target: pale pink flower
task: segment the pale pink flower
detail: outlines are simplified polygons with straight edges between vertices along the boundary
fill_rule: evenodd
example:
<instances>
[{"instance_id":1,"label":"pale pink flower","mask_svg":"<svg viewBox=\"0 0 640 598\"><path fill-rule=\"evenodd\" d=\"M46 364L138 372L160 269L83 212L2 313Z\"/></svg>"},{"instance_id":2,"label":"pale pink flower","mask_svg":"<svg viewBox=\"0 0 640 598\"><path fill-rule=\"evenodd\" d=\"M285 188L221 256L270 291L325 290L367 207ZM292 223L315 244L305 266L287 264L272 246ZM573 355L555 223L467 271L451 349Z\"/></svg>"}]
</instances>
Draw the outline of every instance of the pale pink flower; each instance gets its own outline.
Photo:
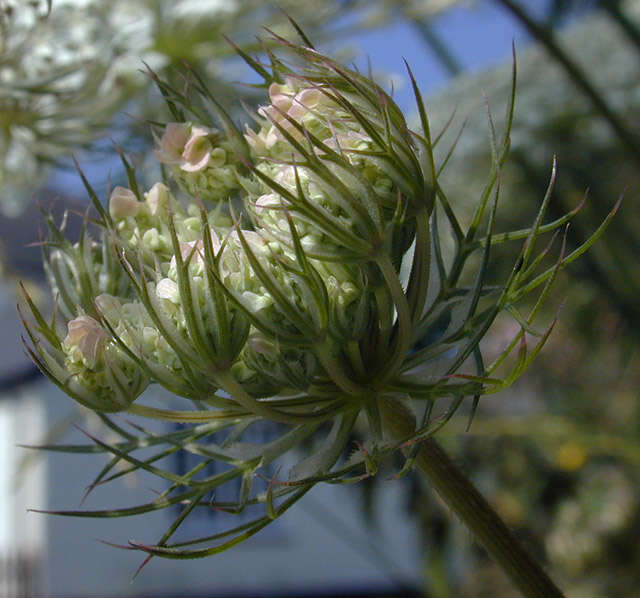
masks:
<instances>
[{"instance_id":1,"label":"pale pink flower","mask_svg":"<svg viewBox=\"0 0 640 598\"><path fill-rule=\"evenodd\" d=\"M180 243L180 249L182 260L185 261L190 258L190 263L195 264L199 264L203 263L204 255L204 242L199 238L198 240ZM174 264L175 258L172 258L172 264Z\"/></svg>"},{"instance_id":2,"label":"pale pink flower","mask_svg":"<svg viewBox=\"0 0 640 598\"><path fill-rule=\"evenodd\" d=\"M191 135L184 146L184 149L181 156L182 160L180 167L183 171L192 172L200 171L208 166L213 148L212 144L209 138L211 130L205 127L200 127L194 126L191 131Z\"/></svg>"},{"instance_id":3,"label":"pale pink flower","mask_svg":"<svg viewBox=\"0 0 640 598\"><path fill-rule=\"evenodd\" d=\"M83 315L70 321L67 326L68 332L63 342L64 345L75 352L79 352L81 357L94 364L102 357L105 345L109 337L96 320L89 316Z\"/></svg>"},{"instance_id":4,"label":"pale pink flower","mask_svg":"<svg viewBox=\"0 0 640 598\"><path fill-rule=\"evenodd\" d=\"M288 85L281 85L273 82L269 87L268 91L271 102L271 104L283 112L286 112L290 107L292 103L293 93Z\"/></svg>"},{"instance_id":5,"label":"pale pink flower","mask_svg":"<svg viewBox=\"0 0 640 598\"><path fill-rule=\"evenodd\" d=\"M169 190L167 186L159 182L154 184L145 196L147 205L150 213L153 217L157 215L165 209L169 199Z\"/></svg>"},{"instance_id":6,"label":"pale pink flower","mask_svg":"<svg viewBox=\"0 0 640 598\"><path fill-rule=\"evenodd\" d=\"M154 153L159 162L172 165L181 164L183 160L182 154L189 137L191 128L189 123L168 123L162 136L159 141L159 148L154 151Z\"/></svg>"},{"instance_id":7,"label":"pale pink flower","mask_svg":"<svg viewBox=\"0 0 640 598\"><path fill-rule=\"evenodd\" d=\"M302 90L296 95L291 104L291 107L287 110L288 115L295 119L299 119L306 115L309 112L321 105L327 98L319 89L313 88L307 88Z\"/></svg>"}]
</instances>

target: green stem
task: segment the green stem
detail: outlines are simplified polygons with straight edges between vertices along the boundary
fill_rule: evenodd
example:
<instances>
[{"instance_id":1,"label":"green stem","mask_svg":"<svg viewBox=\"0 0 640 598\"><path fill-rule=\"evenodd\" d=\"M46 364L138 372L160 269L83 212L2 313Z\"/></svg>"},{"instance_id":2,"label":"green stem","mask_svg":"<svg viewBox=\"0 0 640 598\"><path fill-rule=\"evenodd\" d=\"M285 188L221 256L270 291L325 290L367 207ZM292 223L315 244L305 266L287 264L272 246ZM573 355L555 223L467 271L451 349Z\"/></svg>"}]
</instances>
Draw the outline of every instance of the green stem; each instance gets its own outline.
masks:
<instances>
[{"instance_id":1,"label":"green stem","mask_svg":"<svg viewBox=\"0 0 640 598\"><path fill-rule=\"evenodd\" d=\"M250 409L246 412L229 410L208 410L204 411L196 410L186 411L163 409L156 408L139 404L132 404L127 410L128 413L152 419L182 423L206 423L215 421L230 420L239 420L251 413Z\"/></svg>"},{"instance_id":2,"label":"green stem","mask_svg":"<svg viewBox=\"0 0 640 598\"><path fill-rule=\"evenodd\" d=\"M339 360L334 355L331 347L327 342L317 344L314 348L314 353L330 378L342 390L349 395L362 395L362 389L358 384L352 381L349 375L345 372L343 367Z\"/></svg>"},{"instance_id":3,"label":"green stem","mask_svg":"<svg viewBox=\"0 0 640 598\"><path fill-rule=\"evenodd\" d=\"M541 568L526 551L482 495L449 457L435 439L428 438L421 443L415 462L416 468L425 475L447 505L462 521L523 594L526 598L562 598L563 594ZM389 400L381 400L380 409L388 435L398 440L409 438L415 429L413 417L400 402Z\"/></svg>"},{"instance_id":4,"label":"green stem","mask_svg":"<svg viewBox=\"0 0 640 598\"><path fill-rule=\"evenodd\" d=\"M249 412L273 421L287 424L310 423L316 420L321 420L326 418L325 414L318 415L313 413L307 414L289 413L272 407L267 403L258 400L249 395L231 373L227 371L216 372L216 376L221 387L224 391L229 393L238 404Z\"/></svg>"},{"instance_id":5,"label":"green stem","mask_svg":"<svg viewBox=\"0 0 640 598\"><path fill-rule=\"evenodd\" d=\"M396 327L391 354L377 378L378 383L387 380L397 372L397 368L407 355L412 339L412 319L409 305L401 283L390 259L386 256L382 256L376 261L382 273L395 306L397 314Z\"/></svg>"}]
</instances>

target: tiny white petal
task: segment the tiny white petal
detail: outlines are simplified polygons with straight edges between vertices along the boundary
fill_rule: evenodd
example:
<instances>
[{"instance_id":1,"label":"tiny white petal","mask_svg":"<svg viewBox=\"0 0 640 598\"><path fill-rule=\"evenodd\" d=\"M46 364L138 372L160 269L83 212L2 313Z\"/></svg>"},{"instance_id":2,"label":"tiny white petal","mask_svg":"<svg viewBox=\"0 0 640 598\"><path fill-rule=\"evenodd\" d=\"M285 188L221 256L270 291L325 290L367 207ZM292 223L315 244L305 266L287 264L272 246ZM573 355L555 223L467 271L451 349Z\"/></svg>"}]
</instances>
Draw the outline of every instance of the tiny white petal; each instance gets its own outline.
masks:
<instances>
[{"instance_id":1,"label":"tiny white petal","mask_svg":"<svg viewBox=\"0 0 640 598\"><path fill-rule=\"evenodd\" d=\"M156 294L159 298L166 299L172 302L172 303L177 304L180 302L180 296L178 284L168 278L162 278L158 283L156 287Z\"/></svg>"},{"instance_id":2,"label":"tiny white petal","mask_svg":"<svg viewBox=\"0 0 640 598\"><path fill-rule=\"evenodd\" d=\"M151 215L156 216L161 211L165 209L169 198L169 190L167 186L159 182L153 185L147 193L145 197L148 208Z\"/></svg>"}]
</instances>

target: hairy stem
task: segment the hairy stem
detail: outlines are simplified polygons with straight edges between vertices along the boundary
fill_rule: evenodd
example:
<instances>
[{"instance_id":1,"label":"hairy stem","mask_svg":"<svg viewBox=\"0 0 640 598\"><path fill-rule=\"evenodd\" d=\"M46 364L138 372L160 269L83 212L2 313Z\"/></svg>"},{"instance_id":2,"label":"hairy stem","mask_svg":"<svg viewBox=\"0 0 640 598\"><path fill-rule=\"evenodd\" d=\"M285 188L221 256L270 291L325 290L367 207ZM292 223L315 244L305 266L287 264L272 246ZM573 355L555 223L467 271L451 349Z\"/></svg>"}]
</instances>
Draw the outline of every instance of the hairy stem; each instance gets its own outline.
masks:
<instances>
[{"instance_id":1,"label":"hairy stem","mask_svg":"<svg viewBox=\"0 0 640 598\"><path fill-rule=\"evenodd\" d=\"M429 437L421 443L414 465L428 480L451 510L458 516L519 589L526 598L563 598L562 593L534 559L529 555L486 500L449 457L435 439ZM380 401L380 410L387 433L393 438L400 440L410 437L415 427L413 417L400 402L385 399Z\"/></svg>"}]
</instances>

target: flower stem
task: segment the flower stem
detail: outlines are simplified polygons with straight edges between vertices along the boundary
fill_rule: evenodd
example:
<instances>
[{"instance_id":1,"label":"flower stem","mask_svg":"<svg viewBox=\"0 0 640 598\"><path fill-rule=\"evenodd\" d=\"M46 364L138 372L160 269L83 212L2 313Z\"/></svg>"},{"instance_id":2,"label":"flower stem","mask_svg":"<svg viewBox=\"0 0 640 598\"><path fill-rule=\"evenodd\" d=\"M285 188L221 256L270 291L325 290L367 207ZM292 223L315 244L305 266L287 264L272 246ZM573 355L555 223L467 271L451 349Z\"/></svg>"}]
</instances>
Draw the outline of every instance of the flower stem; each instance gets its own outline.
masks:
<instances>
[{"instance_id":1,"label":"flower stem","mask_svg":"<svg viewBox=\"0 0 640 598\"><path fill-rule=\"evenodd\" d=\"M385 364L381 373L378 377L379 382L387 379L395 374L398 366L406 356L409 349L412 337L412 320L409 305L401 283L391 261L388 256L382 256L376 261L382 273L395 306L397 314L397 334L393 341L393 346L390 357Z\"/></svg>"},{"instance_id":2,"label":"flower stem","mask_svg":"<svg viewBox=\"0 0 640 598\"><path fill-rule=\"evenodd\" d=\"M229 371L218 371L216 375L221 388L226 392L230 394L235 401L242 407L251 413L273 421L288 424L310 423L316 419L324 419L325 415L297 413L289 413L272 407L267 403L259 400L249 395Z\"/></svg>"},{"instance_id":3,"label":"flower stem","mask_svg":"<svg viewBox=\"0 0 640 598\"><path fill-rule=\"evenodd\" d=\"M526 551L482 495L449 457L435 439L428 438L421 442L420 449L415 461L415 467L427 477L440 496L448 506L462 521L523 594L526 598L562 598L563 594L530 555ZM380 404L380 410L387 433L393 438L400 440L410 437L415 427L412 415L398 401L382 400Z\"/></svg>"}]
</instances>

